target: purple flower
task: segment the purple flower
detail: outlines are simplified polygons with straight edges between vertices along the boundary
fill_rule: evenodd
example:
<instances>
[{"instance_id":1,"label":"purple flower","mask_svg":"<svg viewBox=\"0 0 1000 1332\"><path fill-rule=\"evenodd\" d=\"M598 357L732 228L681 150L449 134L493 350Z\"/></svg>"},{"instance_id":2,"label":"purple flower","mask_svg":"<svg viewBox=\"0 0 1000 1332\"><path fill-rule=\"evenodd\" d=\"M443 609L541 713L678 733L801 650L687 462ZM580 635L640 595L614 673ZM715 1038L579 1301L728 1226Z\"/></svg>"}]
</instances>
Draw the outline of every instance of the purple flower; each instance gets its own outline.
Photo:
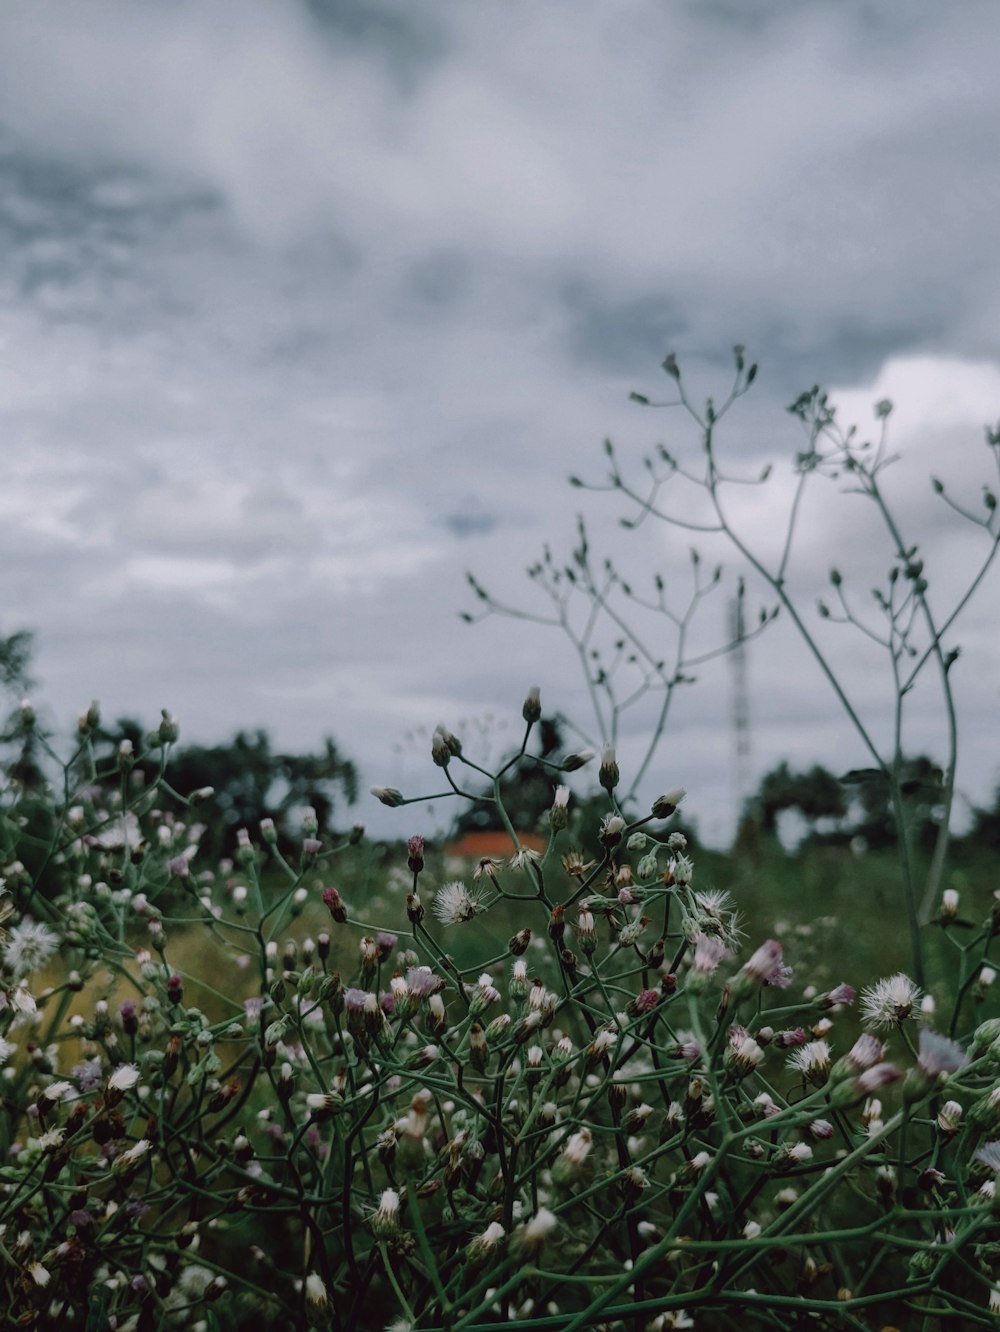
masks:
<instances>
[{"instance_id":1,"label":"purple flower","mask_svg":"<svg viewBox=\"0 0 1000 1332\"><path fill-rule=\"evenodd\" d=\"M822 1001L823 1007L834 1007L844 1005L851 1005L854 1001L856 994L855 988L844 982L842 982L826 994Z\"/></svg>"},{"instance_id":2,"label":"purple flower","mask_svg":"<svg viewBox=\"0 0 1000 1332\"><path fill-rule=\"evenodd\" d=\"M441 982L429 967L421 965L409 968L406 974L406 979L411 995L418 999L434 994L441 988Z\"/></svg>"},{"instance_id":3,"label":"purple flower","mask_svg":"<svg viewBox=\"0 0 1000 1332\"><path fill-rule=\"evenodd\" d=\"M943 1074L949 1074L968 1064L968 1056L958 1043L943 1035L924 1027L919 1034L919 1044L918 1067L928 1077L934 1079Z\"/></svg>"},{"instance_id":4,"label":"purple flower","mask_svg":"<svg viewBox=\"0 0 1000 1332\"><path fill-rule=\"evenodd\" d=\"M883 1087L898 1081L903 1077L902 1072L889 1062L882 1062L874 1065L863 1072L856 1080L854 1085L859 1096L867 1096Z\"/></svg>"},{"instance_id":5,"label":"purple flower","mask_svg":"<svg viewBox=\"0 0 1000 1332\"><path fill-rule=\"evenodd\" d=\"M367 991L354 987L350 987L344 990L344 1004L348 1012L355 1013L359 1013L364 1012L369 995Z\"/></svg>"},{"instance_id":6,"label":"purple flower","mask_svg":"<svg viewBox=\"0 0 1000 1332\"><path fill-rule=\"evenodd\" d=\"M91 1058L71 1068L71 1075L80 1091L85 1094L95 1091L103 1084L103 1074L100 1060L96 1058Z\"/></svg>"},{"instance_id":7,"label":"purple flower","mask_svg":"<svg viewBox=\"0 0 1000 1332\"><path fill-rule=\"evenodd\" d=\"M742 971L745 976L757 984L774 984L772 978L782 966L782 945L774 940L767 940L753 954L743 966Z\"/></svg>"}]
</instances>

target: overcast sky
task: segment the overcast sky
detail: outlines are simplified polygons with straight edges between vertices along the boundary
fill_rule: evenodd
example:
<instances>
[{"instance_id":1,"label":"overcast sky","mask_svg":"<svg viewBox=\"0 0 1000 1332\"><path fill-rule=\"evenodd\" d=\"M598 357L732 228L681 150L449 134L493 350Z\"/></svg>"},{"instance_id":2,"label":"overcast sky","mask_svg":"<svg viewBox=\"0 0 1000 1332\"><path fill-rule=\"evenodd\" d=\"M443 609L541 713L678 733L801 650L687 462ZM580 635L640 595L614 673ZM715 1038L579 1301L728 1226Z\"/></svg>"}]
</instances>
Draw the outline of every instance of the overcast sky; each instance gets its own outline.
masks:
<instances>
[{"instance_id":1,"label":"overcast sky","mask_svg":"<svg viewBox=\"0 0 1000 1332\"><path fill-rule=\"evenodd\" d=\"M943 596L978 552L929 491L928 472L948 477L973 506L990 475L982 425L1000 418L1000 267L997 263L1000 10L993 4L664 2L235 0L39 0L0 7L0 474L1 632L37 631L38 702L64 727L96 696L107 715L175 713L188 740L224 740L239 726L266 726L281 744L307 749L329 732L362 766L366 781L433 791L436 774L406 734L442 721L507 740L529 684L593 733L578 667L560 635L498 619L467 627L467 568L509 602L542 609L523 573L547 540L565 556L582 508L597 551L683 587L690 537L650 525L624 534L620 500L568 488L567 473L601 478L605 435L635 462L656 442L697 452L696 432L675 412L652 413L628 402L629 389L668 394L659 361L673 349L699 394L725 393L734 341L761 363L759 382L727 421L722 445L747 472L774 458L776 491L741 490L734 510L755 540L771 540L800 434L784 406L814 381L829 387L845 420L873 429L872 403L892 396L897 464L888 484ZM747 651L753 772L783 758L849 768L868 762L815 667L780 625ZM733 813L732 669L721 663L684 694L648 787L684 785L704 833L726 837ZM956 629L964 737L961 789L982 801L1000 776L998 584L991 582ZM833 564L857 573L863 602L889 566L856 499L825 481L803 516L798 585L809 609ZM881 660L844 633L830 640L870 717L884 717L888 688ZM424 810L392 815L366 798L355 814L382 832L425 830ZM913 699L917 742L939 745L931 695ZM705 644L725 630L725 589L702 612ZM620 745L625 766L649 720L636 709Z\"/></svg>"}]
</instances>

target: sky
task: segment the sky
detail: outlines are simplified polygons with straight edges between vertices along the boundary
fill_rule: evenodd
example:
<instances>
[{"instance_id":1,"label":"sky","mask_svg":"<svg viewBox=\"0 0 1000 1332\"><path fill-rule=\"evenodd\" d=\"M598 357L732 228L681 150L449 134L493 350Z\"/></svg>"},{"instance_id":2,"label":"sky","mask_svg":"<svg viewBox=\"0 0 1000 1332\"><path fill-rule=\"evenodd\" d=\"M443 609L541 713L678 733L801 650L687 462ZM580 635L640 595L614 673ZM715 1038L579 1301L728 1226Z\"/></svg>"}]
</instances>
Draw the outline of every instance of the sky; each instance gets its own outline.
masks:
<instances>
[{"instance_id":1,"label":"sky","mask_svg":"<svg viewBox=\"0 0 1000 1332\"><path fill-rule=\"evenodd\" d=\"M730 510L756 548L773 554L803 434L785 409L804 387L825 385L843 422L873 435L875 401L895 401L886 488L924 560L941 616L989 542L942 506L927 478L937 474L978 512L992 472L982 427L1000 419L1000 267L997 262L1000 11L993 5L818 3L396 0L37 0L0 7L0 633L36 632L36 705L64 732L94 697L108 716L175 714L188 741L224 741L239 727L265 726L280 745L306 751L331 734L371 782L418 794L440 789L426 738L438 721L464 733L479 757L495 756L517 736L527 687L598 740L579 661L560 631L496 616L470 626L469 570L505 603L542 613L546 604L524 573L546 544L564 561L583 512L596 556L616 559L640 587L659 569L676 604L686 596L691 534L651 522L626 532L622 496L570 488L568 473L600 482L610 436L631 476L658 442L696 461L698 428L679 411L641 409L628 395L671 396L660 362L673 350L695 398L726 396L737 341L760 366L757 383L723 421L718 446L742 477L774 462L772 488L737 487ZM863 499L817 477L798 524L790 584L882 744L892 695L884 656L856 630L817 623L815 605L836 565L867 615L890 563ZM868 763L821 673L782 620L744 652L752 779L781 759L842 769ZM719 659L681 692L643 791L687 786L690 812L709 841L731 836L736 799L733 665ZM953 674L961 721L960 810L987 799L1000 777L998 585L986 581L947 640L963 647ZM700 610L691 643L705 650L722 639L739 556L707 536L704 567L723 563L723 584ZM366 796L352 815L386 836L433 830L458 811L451 802L392 813ZM909 698L913 747L941 752L941 704L931 689ZM624 770L637 766L656 699L623 718L617 749ZM652 653L672 651L663 621L648 628ZM770 601L751 581L751 605Z\"/></svg>"}]
</instances>

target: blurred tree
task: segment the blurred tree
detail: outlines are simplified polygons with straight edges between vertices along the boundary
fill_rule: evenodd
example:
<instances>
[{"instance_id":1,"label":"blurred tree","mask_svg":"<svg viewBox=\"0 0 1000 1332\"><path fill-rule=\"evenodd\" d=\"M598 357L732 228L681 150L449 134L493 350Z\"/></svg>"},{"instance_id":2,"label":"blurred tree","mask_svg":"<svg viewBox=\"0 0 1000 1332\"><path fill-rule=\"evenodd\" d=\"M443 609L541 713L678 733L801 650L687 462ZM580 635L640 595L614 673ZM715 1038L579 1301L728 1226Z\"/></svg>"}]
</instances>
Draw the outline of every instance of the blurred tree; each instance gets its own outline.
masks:
<instances>
[{"instance_id":1,"label":"blurred tree","mask_svg":"<svg viewBox=\"0 0 1000 1332\"><path fill-rule=\"evenodd\" d=\"M787 762L783 761L762 778L758 791L751 803L756 809L763 832L772 836L776 833L778 817L781 812L792 809L797 810L809 826L811 832L815 832L817 822L824 818L841 821L849 812L841 784L836 777L821 765L815 765L805 772L797 773L790 770Z\"/></svg>"},{"instance_id":2,"label":"blurred tree","mask_svg":"<svg viewBox=\"0 0 1000 1332\"><path fill-rule=\"evenodd\" d=\"M986 807L976 807L973 812L973 823L965 839L968 844L983 847L995 852L1000 851L1000 784L994 791L992 806Z\"/></svg>"},{"instance_id":3,"label":"blurred tree","mask_svg":"<svg viewBox=\"0 0 1000 1332\"><path fill-rule=\"evenodd\" d=\"M2 769L11 782L22 791L40 790L46 781L40 759L40 737L33 708L26 698L35 682L29 670L34 648L34 637L29 631L19 631L6 637L0 637L0 690L18 700L6 717L0 735L0 742L8 752Z\"/></svg>"},{"instance_id":4,"label":"blurred tree","mask_svg":"<svg viewBox=\"0 0 1000 1332\"><path fill-rule=\"evenodd\" d=\"M210 787L213 793L199 803L195 817L207 825L205 848L216 856L229 855L235 848L237 831L246 826L253 834L262 818L274 818L281 842L287 847L294 843L301 833L289 816L306 805L315 808L322 831L328 832L341 808L355 803L359 778L354 763L341 754L332 738L325 737L319 754L300 755L274 751L266 730L239 731L229 743L213 746L191 745L172 749L165 774L171 787L183 797ZM99 738L115 751L122 739L130 739L138 755L146 748L146 729L132 718L122 718ZM159 772L159 751L141 757L136 765L150 782Z\"/></svg>"},{"instance_id":5,"label":"blurred tree","mask_svg":"<svg viewBox=\"0 0 1000 1332\"><path fill-rule=\"evenodd\" d=\"M901 761L900 792L904 803L903 816L910 839L914 845L930 852L938 832L943 812L944 776L941 767L926 755L919 755ZM891 785L887 774L878 769L864 769L847 772L839 781L854 790L849 829L849 835L863 837L872 849L895 846L897 841L897 826L892 800Z\"/></svg>"}]
</instances>

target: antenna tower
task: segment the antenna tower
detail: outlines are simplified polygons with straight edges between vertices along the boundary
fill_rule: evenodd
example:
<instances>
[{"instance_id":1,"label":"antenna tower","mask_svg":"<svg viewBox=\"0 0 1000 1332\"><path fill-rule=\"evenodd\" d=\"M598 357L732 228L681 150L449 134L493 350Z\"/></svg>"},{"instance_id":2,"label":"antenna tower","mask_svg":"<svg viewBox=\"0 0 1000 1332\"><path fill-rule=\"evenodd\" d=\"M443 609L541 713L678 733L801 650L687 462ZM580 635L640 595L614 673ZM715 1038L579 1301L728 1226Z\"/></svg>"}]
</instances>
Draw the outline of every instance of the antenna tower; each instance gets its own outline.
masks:
<instances>
[{"instance_id":1,"label":"antenna tower","mask_svg":"<svg viewBox=\"0 0 1000 1332\"><path fill-rule=\"evenodd\" d=\"M729 602L729 634L733 647L730 656L732 675L732 719L734 743L733 781L738 821L742 818L746 802L751 794L751 753L749 699L747 679L746 632L744 613L745 587L741 578L736 595Z\"/></svg>"}]
</instances>

